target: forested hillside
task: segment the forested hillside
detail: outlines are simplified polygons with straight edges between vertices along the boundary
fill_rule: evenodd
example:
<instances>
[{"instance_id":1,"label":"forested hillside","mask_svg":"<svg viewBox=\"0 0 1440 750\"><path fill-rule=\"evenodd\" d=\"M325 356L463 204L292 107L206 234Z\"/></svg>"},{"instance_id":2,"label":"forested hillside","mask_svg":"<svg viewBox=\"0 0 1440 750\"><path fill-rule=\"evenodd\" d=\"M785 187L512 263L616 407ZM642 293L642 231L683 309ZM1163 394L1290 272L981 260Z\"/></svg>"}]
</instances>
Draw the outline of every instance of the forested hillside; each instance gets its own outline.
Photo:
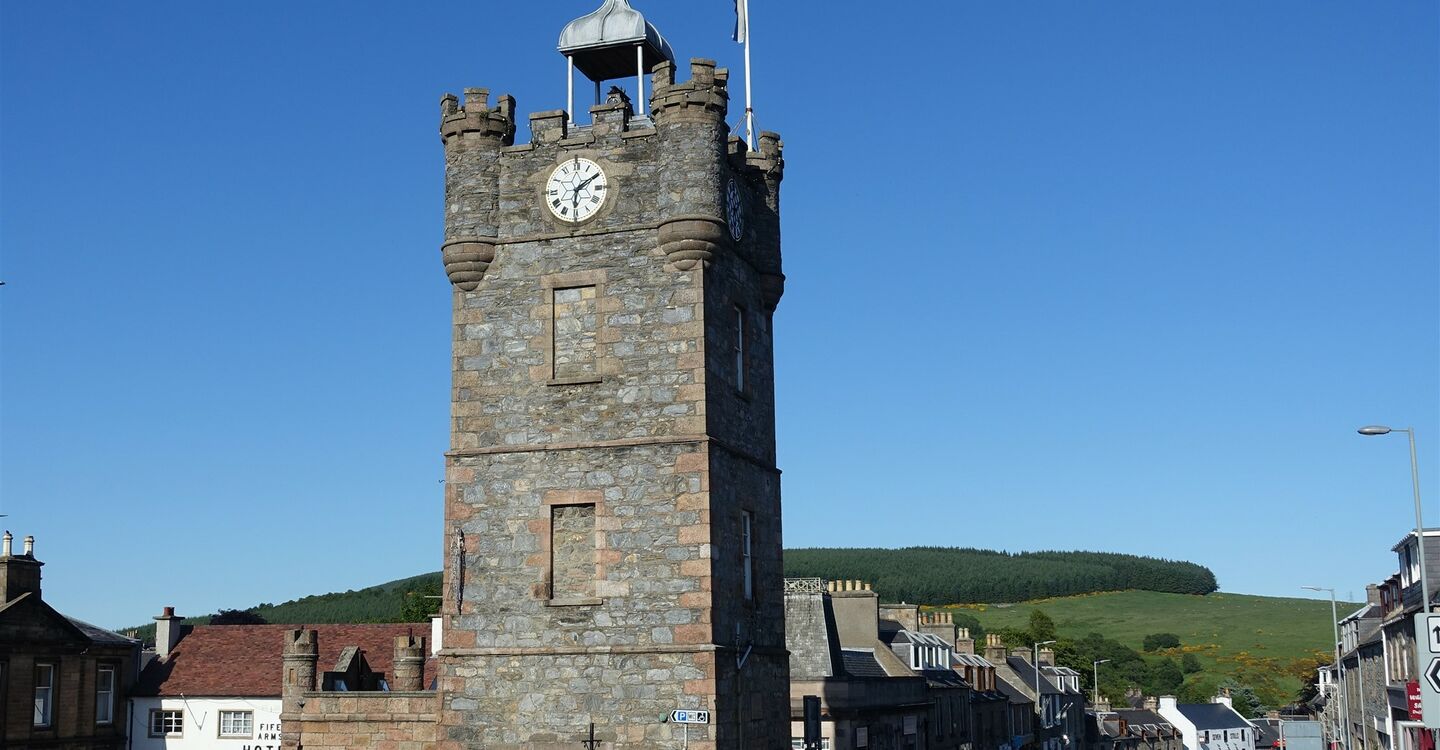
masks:
<instances>
[{"instance_id":1,"label":"forested hillside","mask_svg":"<svg viewBox=\"0 0 1440 750\"><path fill-rule=\"evenodd\" d=\"M786 576L861 580L871 584L889 600L935 605L971 603L1006 603L1107 591L1138 590L1201 595L1215 592L1218 587L1212 571L1194 563L1112 553L1046 551L1015 553L963 548L915 547L898 549L862 548L814 548L785 551Z\"/></svg>"}]
</instances>

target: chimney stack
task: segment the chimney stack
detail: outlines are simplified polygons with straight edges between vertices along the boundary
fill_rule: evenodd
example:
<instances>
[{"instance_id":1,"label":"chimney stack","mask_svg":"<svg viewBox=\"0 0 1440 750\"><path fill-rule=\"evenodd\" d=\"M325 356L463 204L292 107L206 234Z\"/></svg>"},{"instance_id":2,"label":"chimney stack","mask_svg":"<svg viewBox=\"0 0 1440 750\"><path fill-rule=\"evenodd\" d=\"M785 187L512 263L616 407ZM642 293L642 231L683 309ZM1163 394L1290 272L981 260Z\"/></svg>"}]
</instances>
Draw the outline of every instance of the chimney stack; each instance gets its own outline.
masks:
<instances>
[{"instance_id":1,"label":"chimney stack","mask_svg":"<svg viewBox=\"0 0 1440 750\"><path fill-rule=\"evenodd\" d=\"M830 602L836 624L838 640L843 648L872 648L878 636L879 603L877 595L857 581L847 580L830 593Z\"/></svg>"},{"instance_id":2,"label":"chimney stack","mask_svg":"<svg viewBox=\"0 0 1440 750\"><path fill-rule=\"evenodd\" d=\"M175 615L175 607L167 606L162 609L162 615L155 617L156 623L156 642L155 646L157 657L162 658L168 656L178 643L182 636L182 623L186 618Z\"/></svg>"},{"instance_id":3,"label":"chimney stack","mask_svg":"<svg viewBox=\"0 0 1440 750\"><path fill-rule=\"evenodd\" d=\"M24 552L20 555L13 555L13 535L7 531L0 539L0 606L27 594L33 594L39 599L41 592L41 568L44 564L33 557L33 536L27 536L24 541Z\"/></svg>"},{"instance_id":4,"label":"chimney stack","mask_svg":"<svg viewBox=\"0 0 1440 750\"><path fill-rule=\"evenodd\" d=\"M984 655L985 659L995 665L1003 665L1006 657L1006 650L1002 640L998 634L987 634Z\"/></svg>"},{"instance_id":5,"label":"chimney stack","mask_svg":"<svg viewBox=\"0 0 1440 750\"><path fill-rule=\"evenodd\" d=\"M1373 584L1369 584L1366 586L1367 596L1367 603L1373 605L1378 606L1382 605L1379 585Z\"/></svg>"},{"instance_id":6,"label":"chimney stack","mask_svg":"<svg viewBox=\"0 0 1440 750\"><path fill-rule=\"evenodd\" d=\"M958 628L954 644L955 653L970 654L975 654L975 641L971 636L969 628Z\"/></svg>"},{"instance_id":7,"label":"chimney stack","mask_svg":"<svg viewBox=\"0 0 1440 750\"><path fill-rule=\"evenodd\" d=\"M1055 651L1047 647L1039 649L1039 663L1044 666L1055 666Z\"/></svg>"},{"instance_id":8,"label":"chimney stack","mask_svg":"<svg viewBox=\"0 0 1440 750\"><path fill-rule=\"evenodd\" d=\"M954 644L956 639L956 629L948 612L932 612L922 615L921 624L922 632L934 635L950 644Z\"/></svg>"},{"instance_id":9,"label":"chimney stack","mask_svg":"<svg viewBox=\"0 0 1440 750\"><path fill-rule=\"evenodd\" d=\"M1174 696L1161 696L1158 701L1153 710L1164 710L1172 712L1177 711L1177 698ZM1156 700L1153 698L1147 698L1147 707Z\"/></svg>"}]
</instances>

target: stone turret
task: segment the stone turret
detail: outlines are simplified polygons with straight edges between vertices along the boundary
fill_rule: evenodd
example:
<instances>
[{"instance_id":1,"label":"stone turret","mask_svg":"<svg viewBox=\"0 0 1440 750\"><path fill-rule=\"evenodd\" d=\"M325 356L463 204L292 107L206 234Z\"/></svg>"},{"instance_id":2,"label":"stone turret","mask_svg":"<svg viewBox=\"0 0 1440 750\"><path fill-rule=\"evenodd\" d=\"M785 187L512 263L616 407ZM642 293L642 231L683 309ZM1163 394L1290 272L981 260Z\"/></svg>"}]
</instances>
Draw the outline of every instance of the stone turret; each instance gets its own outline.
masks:
<instances>
[{"instance_id":1,"label":"stone turret","mask_svg":"<svg viewBox=\"0 0 1440 750\"><path fill-rule=\"evenodd\" d=\"M494 108L489 105L489 90L481 88L469 88L464 90L464 103L451 93L441 99L441 133L446 155L446 220L442 257L451 283L463 291L473 291L483 278L494 258L498 232L499 163L501 148L514 144L515 128L515 99L502 95Z\"/></svg>"},{"instance_id":2,"label":"stone turret","mask_svg":"<svg viewBox=\"0 0 1440 750\"><path fill-rule=\"evenodd\" d=\"M742 140L732 135L730 142L731 161L738 171L754 184L757 193L763 196L764 206L754 206L750 214L751 227L744 238L753 246L749 257L761 274L760 278L766 306L772 313L777 307L785 289L785 276L782 272L779 211L780 184L784 175L783 142L777 132L761 131L756 150L748 150Z\"/></svg>"},{"instance_id":3,"label":"stone turret","mask_svg":"<svg viewBox=\"0 0 1440 750\"><path fill-rule=\"evenodd\" d=\"M660 175L660 198L666 215L659 228L660 246L670 266L678 270L690 270L701 264L707 264L715 254L733 243L726 223L722 176L728 132L725 119L728 103L728 71L716 68L715 61L696 58L691 61L691 80L676 83L674 65L668 62L655 66L653 80L652 116L661 140L661 151L668 166Z\"/></svg>"},{"instance_id":4,"label":"stone turret","mask_svg":"<svg viewBox=\"0 0 1440 750\"><path fill-rule=\"evenodd\" d=\"M393 671L391 689L395 691L407 692L424 690L423 675L426 653L426 638L410 635L395 638Z\"/></svg>"},{"instance_id":5,"label":"stone turret","mask_svg":"<svg viewBox=\"0 0 1440 750\"><path fill-rule=\"evenodd\" d=\"M285 712L297 710L305 692L317 691L318 645L318 630L289 630L285 635L285 640L282 658L283 664L283 678L282 695Z\"/></svg>"}]
</instances>

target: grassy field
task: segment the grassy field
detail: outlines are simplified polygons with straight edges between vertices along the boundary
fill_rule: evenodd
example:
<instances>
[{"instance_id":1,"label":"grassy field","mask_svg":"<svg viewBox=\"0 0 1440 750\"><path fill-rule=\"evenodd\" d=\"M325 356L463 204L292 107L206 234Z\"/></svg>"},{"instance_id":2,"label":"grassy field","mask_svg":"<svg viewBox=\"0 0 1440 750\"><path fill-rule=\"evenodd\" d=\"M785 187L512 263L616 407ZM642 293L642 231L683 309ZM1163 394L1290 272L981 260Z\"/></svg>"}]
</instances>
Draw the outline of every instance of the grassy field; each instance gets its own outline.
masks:
<instances>
[{"instance_id":1,"label":"grassy field","mask_svg":"<svg viewBox=\"0 0 1440 750\"><path fill-rule=\"evenodd\" d=\"M1273 697L1292 696L1301 686L1300 674L1305 665L1333 651L1329 601L1265 597L1224 593L1196 596L1139 591L1127 591L1000 605L964 605L948 608L977 618L985 628L1026 628L1031 611L1039 608L1054 620L1060 637L1079 638L1094 631L1141 651L1144 636L1155 633L1174 633L1180 637L1182 647L1161 652L1177 657L1193 652L1205 669L1191 680L1213 680L1230 675L1245 683L1268 682L1263 688ZM1345 604L1339 609L1342 617L1357 609L1359 605Z\"/></svg>"}]
</instances>

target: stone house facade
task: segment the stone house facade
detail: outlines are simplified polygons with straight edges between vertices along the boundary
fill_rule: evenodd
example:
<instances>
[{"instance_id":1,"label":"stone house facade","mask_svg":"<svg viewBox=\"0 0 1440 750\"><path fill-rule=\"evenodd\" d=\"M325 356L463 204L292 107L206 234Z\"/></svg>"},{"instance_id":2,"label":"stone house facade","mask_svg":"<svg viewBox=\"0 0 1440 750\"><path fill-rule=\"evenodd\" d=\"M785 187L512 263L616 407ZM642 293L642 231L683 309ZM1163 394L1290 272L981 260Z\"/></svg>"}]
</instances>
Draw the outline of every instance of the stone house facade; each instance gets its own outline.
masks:
<instances>
[{"instance_id":1,"label":"stone house facade","mask_svg":"<svg viewBox=\"0 0 1440 750\"><path fill-rule=\"evenodd\" d=\"M13 536L7 531L0 539L0 747L16 750L39 748L59 750L118 750L126 745L126 701L134 683L139 654L139 642L58 613L42 599L41 562L34 554L34 538L26 536L21 553L14 553Z\"/></svg>"}]
</instances>

